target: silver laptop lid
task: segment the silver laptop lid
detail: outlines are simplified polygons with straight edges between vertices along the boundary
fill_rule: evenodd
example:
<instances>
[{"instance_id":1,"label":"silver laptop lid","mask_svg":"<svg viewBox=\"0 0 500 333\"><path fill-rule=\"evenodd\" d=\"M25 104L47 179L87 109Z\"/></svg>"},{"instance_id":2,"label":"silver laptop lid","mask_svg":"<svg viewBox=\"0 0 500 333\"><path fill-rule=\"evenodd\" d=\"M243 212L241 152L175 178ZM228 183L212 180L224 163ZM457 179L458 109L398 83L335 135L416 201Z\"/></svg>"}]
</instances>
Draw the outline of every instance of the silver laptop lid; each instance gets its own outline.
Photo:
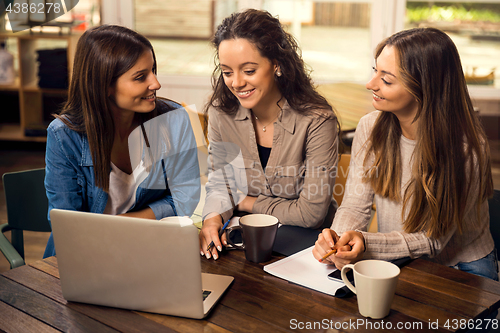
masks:
<instances>
[{"instance_id":1,"label":"silver laptop lid","mask_svg":"<svg viewBox=\"0 0 500 333\"><path fill-rule=\"evenodd\" d=\"M50 214L63 295L67 300L128 309L195 318L204 317L200 259L197 228L193 225L182 226L176 223L126 217L53 209Z\"/></svg>"}]
</instances>

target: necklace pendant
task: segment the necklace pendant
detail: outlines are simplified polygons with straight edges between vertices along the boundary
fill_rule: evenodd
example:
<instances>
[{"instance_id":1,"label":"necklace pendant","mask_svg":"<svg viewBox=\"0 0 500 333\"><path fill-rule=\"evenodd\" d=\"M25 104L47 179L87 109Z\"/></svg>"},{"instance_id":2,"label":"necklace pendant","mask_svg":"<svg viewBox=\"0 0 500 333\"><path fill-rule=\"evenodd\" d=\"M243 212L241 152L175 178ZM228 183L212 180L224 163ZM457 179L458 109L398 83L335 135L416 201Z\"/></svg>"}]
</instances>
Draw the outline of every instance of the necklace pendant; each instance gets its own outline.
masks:
<instances>
[{"instance_id":1,"label":"necklace pendant","mask_svg":"<svg viewBox=\"0 0 500 333\"><path fill-rule=\"evenodd\" d=\"M263 126L263 132L266 132L266 126Z\"/></svg>"}]
</instances>

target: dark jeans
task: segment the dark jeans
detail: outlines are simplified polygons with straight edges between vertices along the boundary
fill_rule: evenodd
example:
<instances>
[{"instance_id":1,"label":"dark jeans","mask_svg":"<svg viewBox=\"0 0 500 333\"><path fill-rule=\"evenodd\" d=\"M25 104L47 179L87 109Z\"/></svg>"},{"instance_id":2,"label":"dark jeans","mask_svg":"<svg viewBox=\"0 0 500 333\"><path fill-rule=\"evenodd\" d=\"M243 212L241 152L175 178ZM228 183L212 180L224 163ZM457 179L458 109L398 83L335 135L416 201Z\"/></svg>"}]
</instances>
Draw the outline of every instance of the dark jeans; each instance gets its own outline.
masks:
<instances>
[{"instance_id":1,"label":"dark jeans","mask_svg":"<svg viewBox=\"0 0 500 333\"><path fill-rule=\"evenodd\" d=\"M461 262L452 267L462 271L492 279L499 282L498 273L498 262L496 248L491 253L484 257L480 259L470 262Z\"/></svg>"},{"instance_id":2,"label":"dark jeans","mask_svg":"<svg viewBox=\"0 0 500 333\"><path fill-rule=\"evenodd\" d=\"M498 275L498 265L497 252L495 248L491 253L484 257L475 261L467 263L458 263L454 268L470 273L488 278L497 281L499 280ZM497 320L498 310L495 310L489 315L484 319ZM469 333L476 332L494 332L498 329L489 328L487 331L486 329L480 330L477 329L473 330L468 330ZM498 326L498 321L496 323Z\"/></svg>"}]
</instances>

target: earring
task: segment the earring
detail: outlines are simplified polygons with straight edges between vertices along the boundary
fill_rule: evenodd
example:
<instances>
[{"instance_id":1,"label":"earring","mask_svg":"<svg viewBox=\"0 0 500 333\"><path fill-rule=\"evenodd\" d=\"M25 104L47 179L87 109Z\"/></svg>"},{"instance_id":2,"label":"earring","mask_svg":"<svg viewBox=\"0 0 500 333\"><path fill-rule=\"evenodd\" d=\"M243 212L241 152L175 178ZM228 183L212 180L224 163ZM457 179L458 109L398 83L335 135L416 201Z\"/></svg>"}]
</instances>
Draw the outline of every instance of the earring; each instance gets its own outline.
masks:
<instances>
[{"instance_id":1,"label":"earring","mask_svg":"<svg viewBox=\"0 0 500 333\"><path fill-rule=\"evenodd\" d=\"M276 72L276 76L280 77L282 74L282 72L278 69Z\"/></svg>"}]
</instances>

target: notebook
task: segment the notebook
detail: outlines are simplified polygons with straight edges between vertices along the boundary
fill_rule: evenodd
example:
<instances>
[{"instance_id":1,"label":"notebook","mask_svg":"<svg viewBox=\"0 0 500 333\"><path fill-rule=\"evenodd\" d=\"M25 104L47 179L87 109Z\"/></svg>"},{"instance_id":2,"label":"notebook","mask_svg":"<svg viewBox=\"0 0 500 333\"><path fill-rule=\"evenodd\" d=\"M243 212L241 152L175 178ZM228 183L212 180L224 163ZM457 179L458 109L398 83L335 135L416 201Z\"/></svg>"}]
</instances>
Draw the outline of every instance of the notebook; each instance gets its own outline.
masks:
<instances>
[{"instance_id":1,"label":"notebook","mask_svg":"<svg viewBox=\"0 0 500 333\"><path fill-rule=\"evenodd\" d=\"M180 218L173 221L159 221L110 215L53 209L50 214L63 295L65 300L198 319L205 317L232 282L234 277L202 273L201 268L197 228L192 223L184 223L189 218Z\"/></svg>"}]
</instances>

